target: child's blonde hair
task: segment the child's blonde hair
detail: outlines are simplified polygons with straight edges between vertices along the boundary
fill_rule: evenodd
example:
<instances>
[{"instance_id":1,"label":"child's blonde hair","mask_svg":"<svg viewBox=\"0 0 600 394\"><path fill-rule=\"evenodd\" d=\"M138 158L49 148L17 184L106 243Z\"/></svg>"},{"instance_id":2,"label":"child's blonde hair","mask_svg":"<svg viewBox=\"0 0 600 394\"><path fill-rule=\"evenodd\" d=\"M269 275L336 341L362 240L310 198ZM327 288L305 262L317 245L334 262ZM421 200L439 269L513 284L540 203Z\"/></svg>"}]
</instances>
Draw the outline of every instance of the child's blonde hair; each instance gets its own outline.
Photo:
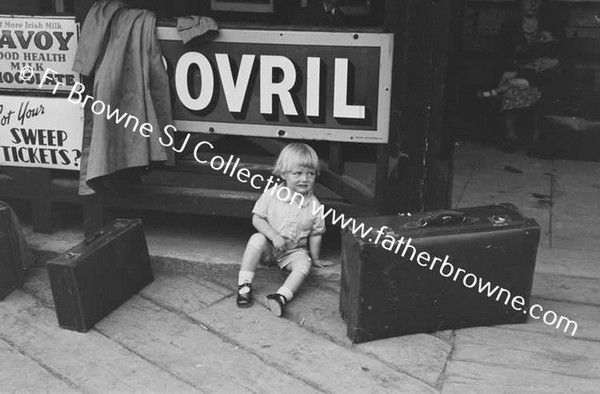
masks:
<instances>
[{"instance_id":1,"label":"child's blonde hair","mask_svg":"<svg viewBox=\"0 0 600 394\"><path fill-rule=\"evenodd\" d=\"M319 160L317 154L313 148L306 144L302 143L291 143L284 148L280 153L274 167L273 174L279 176L291 170L295 166L310 168L315 170L316 175L319 175Z\"/></svg>"}]
</instances>

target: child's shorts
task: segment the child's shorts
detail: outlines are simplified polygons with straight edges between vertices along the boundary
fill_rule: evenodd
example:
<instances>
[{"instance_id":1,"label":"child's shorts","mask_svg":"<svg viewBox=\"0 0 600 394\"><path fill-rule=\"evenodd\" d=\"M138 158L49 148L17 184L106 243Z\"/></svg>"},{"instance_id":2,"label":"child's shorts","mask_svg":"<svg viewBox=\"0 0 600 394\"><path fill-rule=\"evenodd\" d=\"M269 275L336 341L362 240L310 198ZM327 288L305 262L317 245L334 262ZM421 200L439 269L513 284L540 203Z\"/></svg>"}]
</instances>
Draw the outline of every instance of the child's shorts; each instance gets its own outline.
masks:
<instances>
[{"instance_id":1,"label":"child's shorts","mask_svg":"<svg viewBox=\"0 0 600 394\"><path fill-rule=\"evenodd\" d=\"M294 265L293 263L299 260L303 260L311 263L310 257L306 248L296 248L288 250L284 252L280 252L274 249L272 242L268 240L265 236L259 233L255 233L250 239L248 243L261 251L261 261L262 261L268 264L276 263L281 269L288 268Z\"/></svg>"}]
</instances>

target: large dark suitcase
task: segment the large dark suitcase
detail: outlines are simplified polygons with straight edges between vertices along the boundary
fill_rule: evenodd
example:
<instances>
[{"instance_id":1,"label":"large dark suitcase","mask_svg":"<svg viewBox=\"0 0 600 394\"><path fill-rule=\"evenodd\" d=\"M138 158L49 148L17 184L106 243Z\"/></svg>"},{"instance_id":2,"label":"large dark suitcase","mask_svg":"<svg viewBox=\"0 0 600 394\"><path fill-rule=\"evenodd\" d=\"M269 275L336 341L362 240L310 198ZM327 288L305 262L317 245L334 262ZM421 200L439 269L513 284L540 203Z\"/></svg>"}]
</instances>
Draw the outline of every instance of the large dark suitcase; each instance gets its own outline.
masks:
<instances>
[{"instance_id":1,"label":"large dark suitcase","mask_svg":"<svg viewBox=\"0 0 600 394\"><path fill-rule=\"evenodd\" d=\"M53 297L59 324L63 328L85 332L92 328L92 326L154 280L146 242L141 222L137 219L117 219L100 231L47 264Z\"/></svg>"},{"instance_id":2,"label":"large dark suitcase","mask_svg":"<svg viewBox=\"0 0 600 394\"><path fill-rule=\"evenodd\" d=\"M540 157L546 159L557 159L591 161L600 161L600 152L597 147L600 146L600 121L587 119L582 117L552 116L543 116L540 120L540 130L539 151Z\"/></svg>"},{"instance_id":3,"label":"large dark suitcase","mask_svg":"<svg viewBox=\"0 0 600 394\"><path fill-rule=\"evenodd\" d=\"M0 201L0 301L15 289L21 287L23 283L26 269L28 264L26 245L23 237L20 231L20 227L18 221L9 206Z\"/></svg>"},{"instance_id":4,"label":"large dark suitcase","mask_svg":"<svg viewBox=\"0 0 600 394\"><path fill-rule=\"evenodd\" d=\"M530 296L540 230L535 220L526 218L510 203L406 216L387 216L356 219L374 230L363 239L359 234L353 234L349 225L342 233L342 277L340 301L340 311L347 325L347 334L354 343L400 335L476 326L525 322L527 317L521 306L521 300L514 301L514 297L521 296L526 306ZM500 286L488 297L487 281L491 282L490 290ZM455 268L451 273L449 263ZM478 293L483 285L483 294Z\"/></svg>"}]
</instances>

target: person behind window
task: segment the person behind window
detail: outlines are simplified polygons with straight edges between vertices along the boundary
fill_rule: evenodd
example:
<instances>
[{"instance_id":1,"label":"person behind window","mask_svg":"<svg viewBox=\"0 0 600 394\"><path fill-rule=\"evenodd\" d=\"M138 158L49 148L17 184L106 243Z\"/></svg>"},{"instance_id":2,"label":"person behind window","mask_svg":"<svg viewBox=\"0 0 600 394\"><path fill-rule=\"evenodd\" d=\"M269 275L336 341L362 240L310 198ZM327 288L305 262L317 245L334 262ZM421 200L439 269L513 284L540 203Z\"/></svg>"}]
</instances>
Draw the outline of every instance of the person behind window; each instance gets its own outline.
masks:
<instances>
[{"instance_id":1,"label":"person behind window","mask_svg":"<svg viewBox=\"0 0 600 394\"><path fill-rule=\"evenodd\" d=\"M296 18L295 17L292 23L319 26L331 26L338 27L346 24L345 16L339 6L342 0L308 0L306 6L301 9Z\"/></svg>"},{"instance_id":2,"label":"person behind window","mask_svg":"<svg viewBox=\"0 0 600 394\"><path fill-rule=\"evenodd\" d=\"M565 40L566 36L564 26L544 6L544 0L518 0L520 7L520 17L504 21L500 30L499 37L500 61L502 72L499 83L495 89L478 93L479 97L485 99L499 99L501 111L505 113L505 133L501 148L506 152L513 152L518 148L519 142L516 126L520 109L545 107L559 97L565 80ZM537 124L535 125L532 137L532 144L536 143L538 136Z\"/></svg>"}]
</instances>

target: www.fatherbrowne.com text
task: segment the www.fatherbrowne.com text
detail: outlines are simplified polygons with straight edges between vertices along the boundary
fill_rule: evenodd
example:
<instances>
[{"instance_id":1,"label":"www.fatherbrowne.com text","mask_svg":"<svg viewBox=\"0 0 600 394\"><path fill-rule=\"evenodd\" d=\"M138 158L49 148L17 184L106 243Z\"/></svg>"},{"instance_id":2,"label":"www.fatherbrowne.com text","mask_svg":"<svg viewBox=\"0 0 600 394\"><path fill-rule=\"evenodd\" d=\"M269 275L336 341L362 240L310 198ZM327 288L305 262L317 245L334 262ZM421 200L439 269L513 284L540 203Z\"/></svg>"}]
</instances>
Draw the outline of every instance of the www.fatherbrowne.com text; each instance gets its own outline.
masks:
<instances>
[{"instance_id":1,"label":"www.fatherbrowne.com text","mask_svg":"<svg viewBox=\"0 0 600 394\"><path fill-rule=\"evenodd\" d=\"M312 213L325 219L329 218L331 222L371 243L379 245L384 249L416 263L425 269L440 271L440 275L488 297L500 302L537 320L541 319L545 324L567 332L574 336L578 328L577 322L550 310L545 311L541 305L537 304L526 306L524 297L520 295L512 295L510 291L492 283L451 263L449 254L443 257L433 256L426 251L419 251L412 243L412 239L388 234L386 225L376 230L371 227L365 228L365 224L345 215L331 208L327 209L313 200ZM266 179L260 174L252 174L248 168L238 166L241 160L231 155L227 158L214 154L210 161L201 159L199 150L204 147L214 151L214 146L208 141L199 141L193 151L194 158L201 164L207 164L214 170L236 179L242 183L249 183L252 188L276 195L280 200L303 206L304 196L298 193L293 193L285 186L276 188L277 178L272 176ZM149 137L154 131L151 124L141 122L135 115L123 112L85 93L85 85L75 82L67 99L71 103L83 106L89 105L92 112L98 116L103 116L117 124L138 132L144 137ZM190 138L189 134L178 149L174 145L174 133L178 130L172 125L166 125L162 131L166 138L161 137L159 141L165 147L170 148L179 153L184 150ZM58 72L47 68L38 86L55 83L53 95L62 84L52 76ZM33 70L27 65L20 71L22 79L27 80L33 77Z\"/></svg>"}]
</instances>

